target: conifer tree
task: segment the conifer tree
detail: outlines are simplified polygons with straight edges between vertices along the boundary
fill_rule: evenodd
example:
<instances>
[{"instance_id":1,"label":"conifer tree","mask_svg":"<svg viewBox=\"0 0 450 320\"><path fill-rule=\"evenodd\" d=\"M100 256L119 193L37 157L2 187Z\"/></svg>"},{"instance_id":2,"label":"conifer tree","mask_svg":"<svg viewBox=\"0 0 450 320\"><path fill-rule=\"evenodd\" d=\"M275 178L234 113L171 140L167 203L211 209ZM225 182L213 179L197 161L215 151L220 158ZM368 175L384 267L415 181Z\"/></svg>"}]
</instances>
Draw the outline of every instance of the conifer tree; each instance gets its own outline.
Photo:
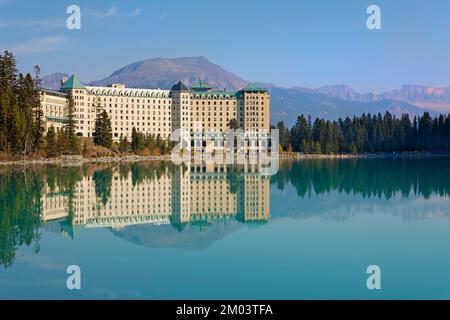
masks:
<instances>
[{"instance_id":1,"label":"conifer tree","mask_svg":"<svg viewBox=\"0 0 450 320\"><path fill-rule=\"evenodd\" d=\"M76 135L76 127L74 117L75 119L75 108L72 94L69 94L69 99L67 112L68 114L68 122L65 128L64 132L66 136L66 141L67 147L66 145L67 150L64 150L69 154L78 154L80 148L78 139Z\"/></svg>"},{"instance_id":2,"label":"conifer tree","mask_svg":"<svg viewBox=\"0 0 450 320\"><path fill-rule=\"evenodd\" d=\"M113 143L112 138L112 128L110 119L105 109L101 113L97 114L97 118L95 123L95 127L94 144L99 145L107 148L111 148Z\"/></svg>"},{"instance_id":3,"label":"conifer tree","mask_svg":"<svg viewBox=\"0 0 450 320\"><path fill-rule=\"evenodd\" d=\"M58 150L57 139L55 129L52 125L48 130L48 132L46 138L46 151L47 157L54 157L58 155Z\"/></svg>"}]
</instances>

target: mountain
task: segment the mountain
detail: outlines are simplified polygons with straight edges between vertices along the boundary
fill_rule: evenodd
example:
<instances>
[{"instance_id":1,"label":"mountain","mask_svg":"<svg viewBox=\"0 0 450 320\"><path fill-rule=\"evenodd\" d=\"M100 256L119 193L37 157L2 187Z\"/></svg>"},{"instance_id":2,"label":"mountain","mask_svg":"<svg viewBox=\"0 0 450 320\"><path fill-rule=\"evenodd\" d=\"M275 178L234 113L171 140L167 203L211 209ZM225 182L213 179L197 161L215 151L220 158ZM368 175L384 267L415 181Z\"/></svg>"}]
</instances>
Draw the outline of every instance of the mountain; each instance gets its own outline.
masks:
<instances>
[{"instance_id":1,"label":"mountain","mask_svg":"<svg viewBox=\"0 0 450 320\"><path fill-rule=\"evenodd\" d=\"M426 111L435 110L442 111L450 107L450 88L436 88L406 85L401 90L394 90L379 95L358 93L350 87L345 85L329 86L313 89L300 87L288 88L283 88L271 83L257 83L269 90L272 96L271 111L271 123L275 124L282 119L289 126L293 125L298 115L303 114L309 115L313 118L318 117L335 120L341 117L359 115L366 113L376 114L388 111L398 116L405 112L411 115L419 115ZM108 77L102 80L93 82L89 84L105 86L114 83L121 83L129 87L170 89L172 85L181 80L188 86L194 85L200 80L207 82L218 89L239 90L246 86L249 82L213 63L203 57L191 57L170 59L156 58L133 63L114 72ZM43 78L43 86L48 88L57 89L64 74L58 73Z\"/></svg>"},{"instance_id":2,"label":"mountain","mask_svg":"<svg viewBox=\"0 0 450 320\"><path fill-rule=\"evenodd\" d=\"M373 93L363 94L354 91L351 87L344 85L336 85L332 86L327 86L316 89L315 92L325 94L335 98L354 101L365 102L371 102L385 100L396 100L413 104L421 108L426 108L441 112L450 111L450 87L446 87L438 88L429 86L409 85L405 85L400 89L392 90L378 95Z\"/></svg>"},{"instance_id":3,"label":"mountain","mask_svg":"<svg viewBox=\"0 0 450 320\"><path fill-rule=\"evenodd\" d=\"M153 88L170 89L172 85L181 80L188 86L192 86L200 80L204 81L217 88L233 90L239 90L246 86L248 82L215 64L212 63L207 59L203 57L191 57L187 58L164 59L162 58L150 59L134 63L118 70L108 77L102 80L92 82L91 85L107 85L113 83L123 83L130 87L141 88Z\"/></svg>"},{"instance_id":4,"label":"mountain","mask_svg":"<svg viewBox=\"0 0 450 320\"><path fill-rule=\"evenodd\" d=\"M64 77L69 77L69 75L64 73L55 73L43 77L41 80L41 87L47 89L55 90L59 90L61 86L61 81L62 81Z\"/></svg>"},{"instance_id":5,"label":"mountain","mask_svg":"<svg viewBox=\"0 0 450 320\"><path fill-rule=\"evenodd\" d=\"M351 117L365 113L375 114L380 113L384 114L387 110L397 116L401 116L405 112L412 116L421 114L425 111L429 111L430 113L434 114L433 110L425 110L409 103L389 99L374 101L359 101L347 100L336 98L326 94L306 90L302 88L294 88L290 89L280 88L271 88L271 123L275 124L279 121L283 120L287 126L291 126L295 123L297 116L301 114L310 115L313 119L317 117L332 120L336 120L339 118Z\"/></svg>"}]
</instances>

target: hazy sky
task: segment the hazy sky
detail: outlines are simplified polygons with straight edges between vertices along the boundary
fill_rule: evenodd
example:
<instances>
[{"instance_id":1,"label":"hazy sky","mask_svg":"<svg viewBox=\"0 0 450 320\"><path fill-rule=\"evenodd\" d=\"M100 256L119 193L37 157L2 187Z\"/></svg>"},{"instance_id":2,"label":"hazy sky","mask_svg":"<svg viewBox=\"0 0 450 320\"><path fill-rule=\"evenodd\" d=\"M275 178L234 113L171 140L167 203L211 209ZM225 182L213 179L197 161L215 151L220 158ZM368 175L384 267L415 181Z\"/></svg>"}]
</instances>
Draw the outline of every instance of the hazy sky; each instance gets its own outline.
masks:
<instances>
[{"instance_id":1,"label":"hazy sky","mask_svg":"<svg viewBox=\"0 0 450 320\"><path fill-rule=\"evenodd\" d=\"M135 61L156 57L203 56L247 80L270 82L280 85L315 87L331 84L348 84L360 91L379 91L399 87L404 84L420 84L438 86L450 86L450 0L314 0L309 1L295 0L219 0L168 0L86 1L42 0L38 1L20 0L0 0L0 49L14 49L21 71L30 71L34 64L40 64L43 75L55 72L77 73L82 80L89 81L104 78L117 69ZM82 8L82 29L69 31L65 26L66 8L73 3ZM382 30L369 31L366 26L367 8L371 4L380 5L382 14Z\"/></svg>"}]
</instances>

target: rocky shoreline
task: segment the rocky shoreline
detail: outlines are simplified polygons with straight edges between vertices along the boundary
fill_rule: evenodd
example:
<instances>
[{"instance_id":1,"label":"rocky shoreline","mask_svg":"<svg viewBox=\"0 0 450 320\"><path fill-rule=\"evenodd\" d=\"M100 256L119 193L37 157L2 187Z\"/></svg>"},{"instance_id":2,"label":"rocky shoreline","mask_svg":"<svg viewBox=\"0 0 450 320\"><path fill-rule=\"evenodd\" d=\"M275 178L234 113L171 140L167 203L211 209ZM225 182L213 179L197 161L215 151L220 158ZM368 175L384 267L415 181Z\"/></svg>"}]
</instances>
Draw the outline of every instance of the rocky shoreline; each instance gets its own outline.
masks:
<instances>
[{"instance_id":1,"label":"rocky shoreline","mask_svg":"<svg viewBox=\"0 0 450 320\"><path fill-rule=\"evenodd\" d=\"M84 158L81 156L62 156L62 157L47 159L47 158L35 160L20 160L4 161L0 161L0 166L20 166L49 165L74 166L80 166L84 164L106 163L127 162L159 161L170 161L170 156L124 156L110 157L88 158Z\"/></svg>"},{"instance_id":2,"label":"rocky shoreline","mask_svg":"<svg viewBox=\"0 0 450 320\"><path fill-rule=\"evenodd\" d=\"M280 155L280 159L285 160L315 159L427 159L442 158L446 158L450 159L450 153L437 153L415 152L405 152L403 153L384 153L362 154L315 154L307 154L293 153L287 154L285 153Z\"/></svg>"},{"instance_id":3,"label":"rocky shoreline","mask_svg":"<svg viewBox=\"0 0 450 320\"><path fill-rule=\"evenodd\" d=\"M49 159L45 158L36 160L16 160L0 161L0 166L23 166L46 165L77 166L85 164L127 162L161 161L171 161L171 155L159 156L134 156L97 157L99 158L85 158L81 156L65 156ZM279 155L280 160L291 160L314 159L328 159L332 160L347 159L421 159L442 158L446 158L450 159L450 154L444 154L422 153L419 152L415 153L395 153L373 154L316 154L284 153Z\"/></svg>"}]
</instances>

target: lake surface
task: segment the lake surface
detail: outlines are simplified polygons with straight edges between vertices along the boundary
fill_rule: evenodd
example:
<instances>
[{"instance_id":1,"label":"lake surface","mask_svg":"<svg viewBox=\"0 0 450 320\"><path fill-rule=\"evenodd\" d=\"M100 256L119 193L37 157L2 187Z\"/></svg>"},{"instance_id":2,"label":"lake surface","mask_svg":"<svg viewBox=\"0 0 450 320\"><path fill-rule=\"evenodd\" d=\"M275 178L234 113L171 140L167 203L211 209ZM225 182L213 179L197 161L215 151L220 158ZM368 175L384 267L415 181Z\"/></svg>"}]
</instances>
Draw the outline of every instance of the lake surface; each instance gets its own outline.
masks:
<instances>
[{"instance_id":1,"label":"lake surface","mask_svg":"<svg viewBox=\"0 0 450 320\"><path fill-rule=\"evenodd\" d=\"M257 168L246 166L189 167L160 162L70 167L0 169L0 298L77 299L450 299L450 160L375 160L310 160L281 162L278 174L271 177L261 175ZM81 268L81 291L71 291L66 288L66 268L75 264ZM368 290L366 268L377 264L381 269L381 290Z\"/></svg>"}]
</instances>

